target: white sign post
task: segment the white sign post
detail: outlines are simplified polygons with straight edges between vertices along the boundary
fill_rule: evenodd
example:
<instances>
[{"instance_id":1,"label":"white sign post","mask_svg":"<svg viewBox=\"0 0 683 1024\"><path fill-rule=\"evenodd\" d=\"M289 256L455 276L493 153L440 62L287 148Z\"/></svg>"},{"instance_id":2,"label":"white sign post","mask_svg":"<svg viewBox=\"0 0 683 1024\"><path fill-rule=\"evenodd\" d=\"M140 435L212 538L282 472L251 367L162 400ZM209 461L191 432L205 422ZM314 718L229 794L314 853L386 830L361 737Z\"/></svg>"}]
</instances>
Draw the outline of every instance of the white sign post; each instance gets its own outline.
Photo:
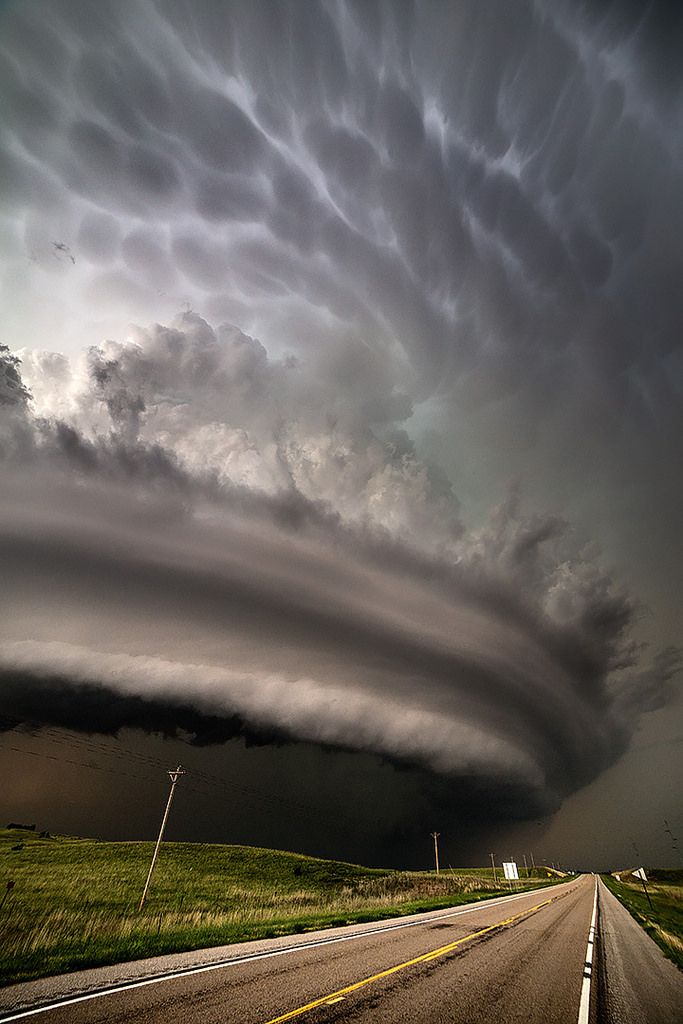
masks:
<instances>
[{"instance_id":1,"label":"white sign post","mask_svg":"<svg viewBox=\"0 0 683 1024\"><path fill-rule=\"evenodd\" d=\"M647 879L646 873L644 868L640 867L632 872L632 875L640 879L651 910L653 909L651 899L646 885Z\"/></svg>"}]
</instances>

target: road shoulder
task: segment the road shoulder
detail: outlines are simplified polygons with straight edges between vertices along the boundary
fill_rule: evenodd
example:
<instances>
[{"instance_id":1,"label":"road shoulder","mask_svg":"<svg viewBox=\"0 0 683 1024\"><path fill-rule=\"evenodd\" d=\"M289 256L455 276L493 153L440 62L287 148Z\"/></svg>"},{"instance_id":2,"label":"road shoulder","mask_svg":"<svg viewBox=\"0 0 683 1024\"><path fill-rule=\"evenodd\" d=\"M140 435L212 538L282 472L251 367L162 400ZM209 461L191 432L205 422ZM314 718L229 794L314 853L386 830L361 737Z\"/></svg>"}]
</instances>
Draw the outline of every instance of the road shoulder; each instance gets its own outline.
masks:
<instances>
[{"instance_id":1,"label":"road shoulder","mask_svg":"<svg viewBox=\"0 0 683 1024\"><path fill-rule=\"evenodd\" d=\"M601 880L599 886L600 1004L602 1018L611 1024L668 1024L683 1019L683 974L664 955L657 945L643 930Z\"/></svg>"}]
</instances>

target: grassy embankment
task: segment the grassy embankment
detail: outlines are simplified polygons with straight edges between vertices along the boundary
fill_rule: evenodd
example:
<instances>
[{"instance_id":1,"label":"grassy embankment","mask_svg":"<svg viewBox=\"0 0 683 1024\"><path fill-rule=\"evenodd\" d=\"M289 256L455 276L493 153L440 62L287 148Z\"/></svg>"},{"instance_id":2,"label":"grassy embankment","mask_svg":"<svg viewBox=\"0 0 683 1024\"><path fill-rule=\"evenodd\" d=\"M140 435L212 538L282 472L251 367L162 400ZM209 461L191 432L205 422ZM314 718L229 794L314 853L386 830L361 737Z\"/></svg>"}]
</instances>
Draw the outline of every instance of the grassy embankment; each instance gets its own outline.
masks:
<instances>
[{"instance_id":1,"label":"grassy embankment","mask_svg":"<svg viewBox=\"0 0 683 1024\"><path fill-rule=\"evenodd\" d=\"M251 847L178 843L163 844L146 907L138 913L137 906L151 856L152 843L113 843L62 836L42 838L30 832L0 829L0 896L7 894L0 912L0 985L80 968L251 939L277 936L460 904L509 891L499 877L495 884L491 869L446 870L441 873L388 871ZM521 888L550 883L544 870L518 884ZM6 893L8 879L15 885Z\"/></svg>"},{"instance_id":2,"label":"grassy embankment","mask_svg":"<svg viewBox=\"0 0 683 1024\"><path fill-rule=\"evenodd\" d=\"M683 870L646 870L648 878L647 887L652 905L651 909L644 892L641 881L627 872L621 872L619 881L612 875L602 875L603 880L612 893L619 899L632 915L660 946L666 955L683 971Z\"/></svg>"}]
</instances>

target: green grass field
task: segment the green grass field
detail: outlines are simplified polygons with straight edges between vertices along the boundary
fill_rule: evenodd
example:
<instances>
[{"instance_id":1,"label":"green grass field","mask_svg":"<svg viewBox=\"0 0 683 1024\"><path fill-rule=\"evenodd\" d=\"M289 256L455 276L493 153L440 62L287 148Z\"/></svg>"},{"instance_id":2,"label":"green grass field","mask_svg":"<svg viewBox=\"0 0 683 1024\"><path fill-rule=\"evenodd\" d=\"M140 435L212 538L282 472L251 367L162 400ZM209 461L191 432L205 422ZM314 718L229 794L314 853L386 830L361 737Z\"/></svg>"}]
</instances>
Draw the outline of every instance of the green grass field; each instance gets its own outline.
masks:
<instances>
[{"instance_id":1,"label":"green grass field","mask_svg":"<svg viewBox=\"0 0 683 1024\"><path fill-rule=\"evenodd\" d=\"M612 893L616 895L633 916L658 944L667 956L683 971L683 870L646 870L648 880L647 887L652 905L650 906L640 881L627 872L620 873L620 881L612 875L602 875L603 880Z\"/></svg>"},{"instance_id":2,"label":"green grass field","mask_svg":"<svg viewBox=\"0 0 683 1024\"><path fill-rule=\"evenodd\" d=\"M86 967L264 937L271 937L465 903L509 891L499 877L495 884L491 869L442 870L441 874L381 870L283 852L240 846L164 843L144 911L136 911L152 852L152 843L115 843L60 836L41 838L32 832L0 829L0 897L6 896L0 911L0 985ZM538 870L536 876L517 883L519 888L551 883L545 871Z\"/></svg>"}]
</instances>

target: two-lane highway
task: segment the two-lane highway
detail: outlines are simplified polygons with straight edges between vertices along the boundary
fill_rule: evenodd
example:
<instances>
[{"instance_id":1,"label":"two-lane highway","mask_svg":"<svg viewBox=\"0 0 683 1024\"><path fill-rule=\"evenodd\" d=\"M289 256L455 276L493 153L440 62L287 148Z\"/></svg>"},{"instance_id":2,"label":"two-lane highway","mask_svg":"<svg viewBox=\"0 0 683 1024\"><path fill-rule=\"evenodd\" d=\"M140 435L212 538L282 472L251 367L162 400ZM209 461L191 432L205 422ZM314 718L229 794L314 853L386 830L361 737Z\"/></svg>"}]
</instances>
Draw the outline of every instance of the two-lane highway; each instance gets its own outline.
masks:
<instances>
[{"instance_id":1,"label":"two-lane highway","mask_svg":"<svg viewBox=\"0 0 683 1024\"><path fill-rule=\"evenodd\" d=\"M168 1024L169 1019L191 1024L281 1024L287 1021L316 1024L352 1021L361 1024L463 1024L525 1022L529 1024L676 1024L683 1019L683 977L595 876L583 876L550 888L405 918L159 958L15 986L0 992L0 1020L58 1024Z\"/></svg>"},{"instance_id":2,"label":"two-lane highway","mask_svg":"<svg viewBox=\"0 0 683 1024\"><path fill-rule=\"evenodd\" d=\"M409 945L413 947L435 937L450 937L448 942L344 988L314 1001L318 1021L350 1020L363 1021L381 1019L388 1022L454 1022L577 1019L584 965L587 925L590 911L585 884L522 900L522 907L507 908L501 905L467 920L430 924L422 935L410 937ZM305 1003L274 1018L272 1023L296 1019L309 1012ZM541 961L545 965L540 977L536 968ZM319 1014L326 1005L335 1011ZM575 1008L568 1018L567 1008ZM404 938L400 947L408 948Z\"/></svg>"},{"instance_id":3,"label":"two-lane highway","mask_svg":"<svg viewBox=\"0 0 683 1024\"><path fill-rule=\"evenodd\" d=\"M166 978L139 979L107 994L86 993L65 1003L20 1017L16 1010L8 1019L41 1020L48 1024L119 1024L132 1021L148 1024L182 1018L184 1024L262 1024L295 1020L320 1024L339 1021L428 1024L487 1021L578 1022L588 939L596 881L589 875L552 888L379 925L357 926L286 942L247 944L224 951L224 962ZM593 992L589 1020L596 1020L596 998Z\"/></svg>"}]
</instances>

